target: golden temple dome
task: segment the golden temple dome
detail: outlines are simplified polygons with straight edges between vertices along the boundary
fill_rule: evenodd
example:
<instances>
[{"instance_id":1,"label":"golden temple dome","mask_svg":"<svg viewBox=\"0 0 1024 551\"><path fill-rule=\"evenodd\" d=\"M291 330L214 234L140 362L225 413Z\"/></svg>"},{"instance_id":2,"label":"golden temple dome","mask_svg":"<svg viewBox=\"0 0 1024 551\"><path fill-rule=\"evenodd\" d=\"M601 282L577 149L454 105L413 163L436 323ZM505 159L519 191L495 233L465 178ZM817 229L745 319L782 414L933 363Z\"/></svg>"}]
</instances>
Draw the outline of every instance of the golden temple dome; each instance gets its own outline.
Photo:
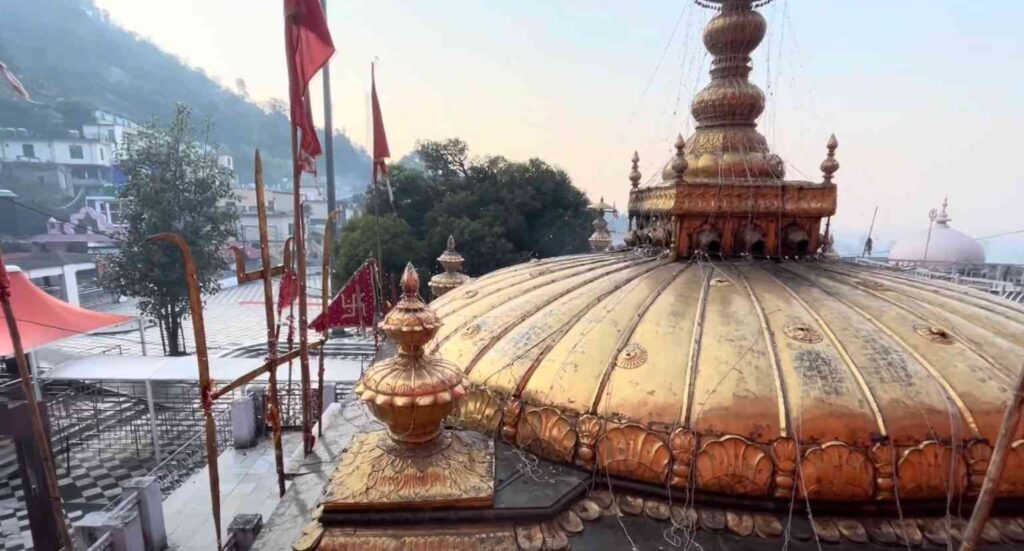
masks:
<instances>
[{"instance_id":1,"label":"golden temple dome","mask_svg":"<svg viewBox=\"0 0 1024 551\"><path fill-rule=\"evenodd\" d=\"M799 490L812 500L863 501L924 498L945 500L948 493L977 494L1024 350L1024 309L961 287L916 280L899 274L838 263L733 260L673 262L664 254L623 251L549 259L513 266L480 278L431 303L444 324L427 349L459 367L470 389L455 414L468 426L494 433L544 457L597 469L622 478L737 495L788 498L798 466L804 478ZM1018 428L1000 494L1024 496L1024 432Z\"/></svg>"}]
</instances>

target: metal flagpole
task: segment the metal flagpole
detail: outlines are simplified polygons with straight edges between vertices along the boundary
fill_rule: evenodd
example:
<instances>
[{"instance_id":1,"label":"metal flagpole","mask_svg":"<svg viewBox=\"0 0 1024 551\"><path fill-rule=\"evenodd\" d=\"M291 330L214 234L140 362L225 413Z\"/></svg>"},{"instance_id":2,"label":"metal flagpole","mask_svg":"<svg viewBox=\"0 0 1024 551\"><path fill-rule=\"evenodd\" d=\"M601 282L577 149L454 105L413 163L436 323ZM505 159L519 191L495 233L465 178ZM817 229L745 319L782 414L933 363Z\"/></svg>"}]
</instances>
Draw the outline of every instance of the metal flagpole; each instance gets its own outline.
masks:
<instances>
[{"instance_id":1,"label":"metal flagpole","mask_svg":"<svg viewBox=\"0 0 1024 551\"><path fill-rule=\"evenodd\" d=\"M867 244L871 242L873 231L873 227L877 216L878 206L876 206L873 214L871 223L869 229L869 233L867 239L865 243L865 247L862 252L862 258L866 256L868 252L868 246Z\"/></svg>"},{"instance_id":2,"label":"metal flagpole","mask_svg":"<svg viewBox=\"0 0 1024 551\"><path fill-rule=\"evenodd\" d=\"M22 391L29 409L34 436L38 452L43 464L47 488L52 508L52 512L64 549L70 551L74 548L65 520L50 443L43 422L36 394L32 386L28 363L22 345L20 333L10 299L10 283L1 250L0 253L0 301L14 350Z\"/></svg>"},{"instance_id":3,"label":"metal flagpole","mask_svg":"<svg viewBox=\"0 0 1024 551\"><path fill-rule=\"evenodd\" d=\"M321 300L321 315L324 319L325 327L322 338L323 343L320 349L318 367L318 387L319 407L318 417L323 415L323 397L326 343L329 338L330 328L330 322L328 312L328 302L330 294L330 269L332 229L338 212L330 209L325 226L322 259ZM322 436L323 423L322 418L318 425L318 436Z\"/></svg>"},{"instance_id":4,"label":"metal flagpole","mask_svg":"<svg viewBox=\"0 0 1024 551\"><path fill-rule=\"evenodd\" d=\"M265 188L260 151L255 151L255 174L262 270L262 274L267 332L267 362L272 365L269 371L268 411L267 416L271 424L275 463L278 480L279 495L283 497L285 490L285 479L282 442L280 408L277 379L277 366L273 364L278 358L278 338L275 321L270 252L265 197Z\"/></svg>"},{"instance_id":5,"label":"metal flagpole","mask_svg":"<svg viewBox=\"0 0 1024 551\"><path fill-rule=\"evenodd\" d=\"M332 102L330 79L330 61L328 60L324 65L322 69L324 104L325 163L327 184L327 207L328 213L332 213L337 209L336 200L334 154L333 143ZM327 223L330 233L325 230L325 249L331 242L327 235L333 236L337 235L336 220L329 216ZM327 0L320 0L326 21L327 13Z\"/></svg>"}]
</instances>

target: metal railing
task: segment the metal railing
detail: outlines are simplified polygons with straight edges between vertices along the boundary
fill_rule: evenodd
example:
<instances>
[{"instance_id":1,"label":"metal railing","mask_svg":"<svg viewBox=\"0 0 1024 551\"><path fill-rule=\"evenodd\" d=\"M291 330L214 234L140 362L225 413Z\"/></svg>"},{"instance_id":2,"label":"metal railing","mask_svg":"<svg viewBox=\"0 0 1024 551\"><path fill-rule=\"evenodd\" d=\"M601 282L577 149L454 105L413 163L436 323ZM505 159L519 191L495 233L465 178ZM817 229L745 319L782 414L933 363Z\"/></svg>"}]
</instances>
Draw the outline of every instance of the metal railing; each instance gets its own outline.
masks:
<instances>
[{"instance_id":1,"label":"metal railing","mask_svg":"<svg viewBox=\"0 0 1024 551\"><path fill-rule=\"evenodd\" d=\"M205 429L196 433L189 439L149 472L147 476L156 477L160 482L160 489L165 498L175 490L193 474L205 466L208 460L205 443ZM215 416L217 451L218 455L231 444L231 426L230 409Z\"/></svg>"}]
</instances>

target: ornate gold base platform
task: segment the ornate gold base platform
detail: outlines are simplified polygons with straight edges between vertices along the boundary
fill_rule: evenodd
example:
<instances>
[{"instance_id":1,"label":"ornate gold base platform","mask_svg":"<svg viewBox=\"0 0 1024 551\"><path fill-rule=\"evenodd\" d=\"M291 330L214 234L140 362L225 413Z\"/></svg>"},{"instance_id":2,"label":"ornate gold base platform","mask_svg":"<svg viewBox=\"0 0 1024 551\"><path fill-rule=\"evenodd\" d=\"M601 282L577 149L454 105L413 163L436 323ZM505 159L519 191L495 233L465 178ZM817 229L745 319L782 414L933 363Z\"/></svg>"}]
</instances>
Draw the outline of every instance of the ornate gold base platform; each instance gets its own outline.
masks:
<instances>
[{"instance_id":1,"label":"ornate gold base platform","mask_svg":"<svg viewBox=\"0 0 1024 551\"><path fill-rule=\"evenodd\" d=\"M485 507L494 504L494 442L488 437L475 432L445 431L435 442L423 447L411 448L395 445L385 430L355 436L328 485L324 505L324 512L339 511L436 508L441 507Z\"/></svg>"},{"instance_id":2,"label":"ornate gold base platform","mask_svg":"<svg viewBox=\"0 0 1024 551\"><path fill-rule=\"evenodd\" d=\"M317 551L425 551L448 550L473 551L518 551L513 530L507 526L440 527L371 529L348 527L333 527L326 529Z\"/></svg>"}]
</instances>

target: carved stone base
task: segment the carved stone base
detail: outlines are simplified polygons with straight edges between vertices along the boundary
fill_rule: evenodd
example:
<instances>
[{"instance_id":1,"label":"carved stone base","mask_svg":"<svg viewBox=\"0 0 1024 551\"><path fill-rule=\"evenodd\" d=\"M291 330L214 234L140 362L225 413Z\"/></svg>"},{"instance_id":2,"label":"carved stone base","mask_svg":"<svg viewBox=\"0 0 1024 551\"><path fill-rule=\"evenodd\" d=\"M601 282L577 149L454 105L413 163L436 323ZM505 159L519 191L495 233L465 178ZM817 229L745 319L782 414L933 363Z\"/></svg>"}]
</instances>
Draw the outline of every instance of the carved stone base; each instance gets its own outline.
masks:
<instances>
[{"instance_id":1,"label":"carved stone base","mask_svg":"<svg viewBox=\"0 0 1024 551\"><path fill-rule=\"evenodd\" d=\"M327 489L324 505L325 512L337 511L434 508L441 507L485 507L494 504L494 443L489 437L474 432L448 431L427 447L409 448L395 445L384 430L355 436L332 477Z\"/></svg>"}]
</instances>

